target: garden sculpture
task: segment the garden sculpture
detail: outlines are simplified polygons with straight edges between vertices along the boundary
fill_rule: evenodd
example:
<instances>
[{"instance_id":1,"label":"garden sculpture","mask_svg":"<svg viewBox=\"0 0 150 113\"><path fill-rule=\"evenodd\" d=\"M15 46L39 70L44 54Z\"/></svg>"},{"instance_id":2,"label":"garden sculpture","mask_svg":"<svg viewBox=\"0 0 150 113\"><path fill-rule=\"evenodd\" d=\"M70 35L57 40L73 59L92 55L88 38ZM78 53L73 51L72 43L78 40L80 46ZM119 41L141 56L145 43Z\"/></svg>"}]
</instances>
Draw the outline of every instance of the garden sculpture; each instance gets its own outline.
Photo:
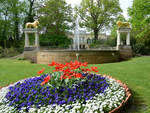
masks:
<instances>
[{"instance_id":1,"label":"garden sculpture","mask_svg":"<svg viewBox=\"0 0 150 113\"><path fill-rule=\"evenodd\" d=\"M38 28L39 22L40 21L36 20L32 23L30 22L26 23L26 28Z\"/></svg>"},{"instance_id":2,"label":"garden sculpture","mask_svg":"<svg viewBox=\"0 0 150 113\"><path fill-rule=\"evenodd\" d=\"M117 21L117 25L120 29L120 27L130 28L130 26L129 22L125 22Z\"/></svg>"}]
</instances>

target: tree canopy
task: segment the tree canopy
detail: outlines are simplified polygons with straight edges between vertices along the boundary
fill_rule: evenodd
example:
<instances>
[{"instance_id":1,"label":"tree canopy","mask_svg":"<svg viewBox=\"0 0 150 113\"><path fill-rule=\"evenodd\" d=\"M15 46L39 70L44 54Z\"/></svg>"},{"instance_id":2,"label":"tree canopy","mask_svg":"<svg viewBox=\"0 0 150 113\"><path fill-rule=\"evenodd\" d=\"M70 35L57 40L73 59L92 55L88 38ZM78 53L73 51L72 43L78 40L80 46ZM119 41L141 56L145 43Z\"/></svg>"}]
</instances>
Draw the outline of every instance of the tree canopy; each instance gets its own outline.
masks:
<instances>
[{"instance_id":1,"label":"tree canopy","mask_svg":"<svg viewBox=\"0 0 150 113\"><path fill-rule=\"evenodd\" d=\"M0 25L1 23L0 30L0 45L5 48L11 46L16 46L18 45L17 42L19 39L19 31L20 25L22 21L22 17L24 10L25 6L24 8L24 3L19 1L20 0L4 0L0 1Z\"/></svg>"},{"instance_id":2,"label":"tree canopy","mask_svg":"<svg viewBox=\"0 0 150 113\"><path fill-rule=\"evenodd\" d=\"M51 46L58 46L65 47L69 45L70 44L70 40L68 38L66 34L68 31L68 30L72 29L72 24L73 18L72 13L72 9L71 5L68 4L64 1L66 0L47 0L43 6L39 9L38 13L40 16L39 21L40 19L41 27L42 28L46 28L45 36L44 34L43 37L48 37L42 40L45 41L40 43L44 43L48 42Z\"/></svg>"},{"instance_id":3,"label":"tree canopy","mask_svg":"<svg viewBox=\"0 0 150 113\"><path fill-rule=\"evenodd\" d=\"M113 21L119 14L122 11L119 4L119 0L82 0L82 2L81 2L79 7L76 7L76 10L82 21L81 20L81 25L92 30L93 30L95 38L98 39L98 35L99 31L108 26L110 26Z\"/></svg>"},{"instance_id":4,"label":"tree canopy","mask_svg":"<svg viewBox=\"0 0 150 113\"><path fill-rule=\"evenodd\" d=\"M61 35L66 33L66 31L71 29L71 27L69 23L71 23L73 18L72 17L72 9L71 5L69 5L64 1L66 0L48 0L44 3L46 4L39 10L39 14L41 15L40 17L40 21L42 25L42 27L46 27L47 28L47 32L49 32L51 34L55 34L60 35L61 33Z\"/></svg>"},{"instance_id":5,"label":"tree canopy","mask_svg":"<svg viewBox=\"0 0 150 113\"><path fill-rule=\"evenodd\" d=\"M150 54L150 52L148 53L146 52L150 51L150 1L146 0L133 0L133 4L132 7L128 9L128 12L130 16L130 21L132 25L132 34L134 35L136 42L135 47L136 51L141 53L144 54Z\"/></svg>"},{"instance_id":6,"label":"tree canopy","mask_svg":"<svg viewBox=\"0 0 150 113\"><path fill-rule=\"evenodd\" d=\"M66 3L65 0L0 0L0 25L1 23L0 30L0 46L3 48L8 48L13 47L19 49L24 47L24 36L21 32L27 22L32 22L36 19L40 19L39 20L41 24L41 28L47 27L45 28L47 28L47 32L46 32L48 35L55 34L54 38L55 37L61 37L56 35L65 35L66 32L71 29L70 24L68 23L72 22L72 10L71 6ZM63 36L62 40L66 38L66 36ZM62 43L63 42L59 40L59 42L61 42Z\"/></svg>"},{"instance_id":7,"label":"tree canopy","mask_svg":"<svg viewBox=\"0 0 150 113\"><path fill-rule=\"evenodd\" d=\"M146 0L135 0L133 1L133 5L132 7L128 9L129 14L131 18L130 19L131 24L132 22L132 27L133 31L137 34L136 36L137 38L141 38L149 35L150 33L150 23L149 25L150 21L150 1Z\"/></svg>"}]
</instances>

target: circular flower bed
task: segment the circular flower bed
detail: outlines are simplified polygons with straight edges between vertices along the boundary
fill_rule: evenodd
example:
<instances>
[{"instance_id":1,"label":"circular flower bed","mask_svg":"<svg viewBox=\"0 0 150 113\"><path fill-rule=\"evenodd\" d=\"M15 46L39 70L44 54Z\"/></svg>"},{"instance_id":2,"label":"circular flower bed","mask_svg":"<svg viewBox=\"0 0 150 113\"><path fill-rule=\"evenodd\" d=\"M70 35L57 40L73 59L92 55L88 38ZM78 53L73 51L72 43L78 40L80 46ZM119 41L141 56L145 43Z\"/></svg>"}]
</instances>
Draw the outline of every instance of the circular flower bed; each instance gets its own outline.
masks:
<instances>
[{"instance_id":1,"label":"circular flower bed","mask_svg":"<svg viewBox=\"0 0 150 113\"><path fill-rule=\"evenodd\" d=\"M9 113L13 113L17 111L22 113L27 112L34 113L38 112L39 113L47 112L56 113L85 113L89 112L100 113L110 112L121 106L120 105L125 101L127 96L126 89L120 83L113 79L109 77L105 77L100 75L91 73L93 71L98 73L97 67L91 67L90 69L86 68L88 63L81 63L77 61L64 64L60 64L53 62L48 66L55 66L54 73L48 74L41 74L44 72L44 68L37 73L42 75L37 77L31 78L24 80L22 80L12 85L5 87L0 90L0 113L2 112Z\"/></svg>"}]
</instances>

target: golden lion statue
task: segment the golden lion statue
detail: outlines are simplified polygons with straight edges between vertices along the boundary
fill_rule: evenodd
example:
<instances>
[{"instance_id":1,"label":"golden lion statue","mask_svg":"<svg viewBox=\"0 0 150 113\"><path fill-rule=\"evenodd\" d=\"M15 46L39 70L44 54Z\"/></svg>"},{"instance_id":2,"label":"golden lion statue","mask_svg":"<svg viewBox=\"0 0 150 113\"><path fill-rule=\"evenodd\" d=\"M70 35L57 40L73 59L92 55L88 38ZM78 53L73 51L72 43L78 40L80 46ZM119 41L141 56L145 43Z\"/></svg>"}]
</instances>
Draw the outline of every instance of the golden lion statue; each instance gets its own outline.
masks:
<instances>
[{"instance_id":1,"label":"golden lion statue","mask_svg":"<svg viewBox=\"0 0 150 113\"><path fill-rule=\"evenodd\" d=\"M130 24L127 22L125 22L117 21L117 25L119 28L122 27L130 28Z\"/></svg>"},{"instance_id":2,"label":"golden lion statue","mask_svg":"<svg viewBox=\"0 0 150 113\"><path fill-rule=\"evenodd\" d=\"M26 23L26 28L38 28L39 22L40 21L36 20L32 23L30 22Z\"/></svg>"}]
</instances>

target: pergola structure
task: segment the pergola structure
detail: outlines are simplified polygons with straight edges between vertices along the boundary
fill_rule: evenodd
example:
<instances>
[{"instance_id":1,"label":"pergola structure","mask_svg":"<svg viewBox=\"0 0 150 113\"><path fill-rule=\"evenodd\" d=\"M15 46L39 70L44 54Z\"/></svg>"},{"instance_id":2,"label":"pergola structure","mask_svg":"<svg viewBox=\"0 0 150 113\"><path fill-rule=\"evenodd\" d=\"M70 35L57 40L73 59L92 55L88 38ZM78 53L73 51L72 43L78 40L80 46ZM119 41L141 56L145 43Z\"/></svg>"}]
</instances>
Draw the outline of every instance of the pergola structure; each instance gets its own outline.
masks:
<instances>
[{"instance_id":1,"label":"pergola structure","mask_svg":"<svg viewBox=\"0 0 150 113\"><path fill-rule=\"evenodd\" d=\"M39 37L40 31L38 29L34 28L26 28L25 30L24 28L25 38L25 47L24 45L25 50L30 49L31 49L31 48L35 50L39 50ZM35 34L35 41L34 45L30 45L29 36L29 34Z\"/></svg>"},{"instance_id":2,"label":"pergola structure","mask_svg":"<svg viewBox=\"0 0 150 113\"><path fill-rule=\"evenodd\" d=\"M117 48L118 50L121 45L121 36L120 38L121 33L126 33L127 34L126 37L126 46L130 46L130 36L131 28L128 28L124 27L126 28L120 27L122 28L118 28L117 33Z\"/></svg>"}]
</instances>

